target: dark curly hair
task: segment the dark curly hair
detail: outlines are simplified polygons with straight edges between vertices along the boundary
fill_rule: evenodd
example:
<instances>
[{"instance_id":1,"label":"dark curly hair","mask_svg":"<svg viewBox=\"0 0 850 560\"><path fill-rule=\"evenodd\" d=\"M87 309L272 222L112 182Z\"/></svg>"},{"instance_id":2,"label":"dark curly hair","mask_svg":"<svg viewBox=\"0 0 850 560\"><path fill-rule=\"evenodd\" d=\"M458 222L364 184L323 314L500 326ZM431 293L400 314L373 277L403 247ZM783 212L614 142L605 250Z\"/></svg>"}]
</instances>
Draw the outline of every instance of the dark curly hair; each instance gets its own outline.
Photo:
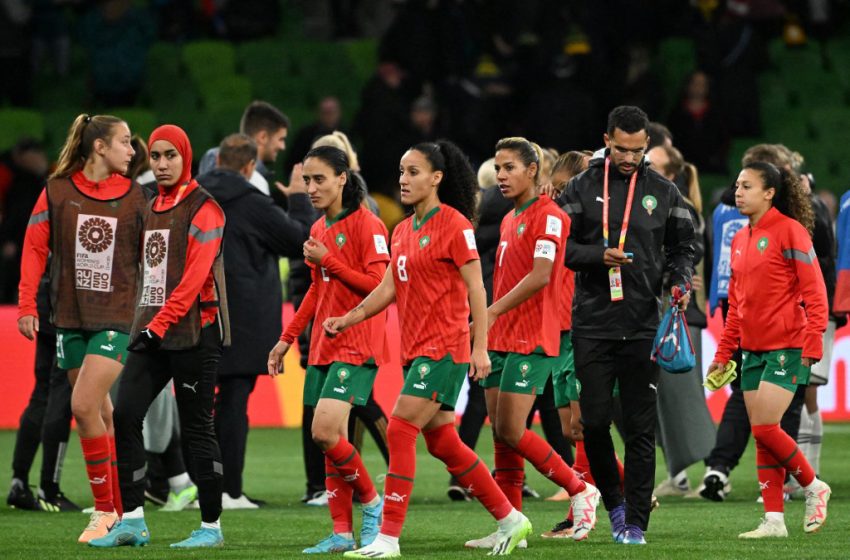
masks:
<instances>
[{"instance_id":1,"label":"dark curly hair","mask_svg":"<svg viewBox=\"0 0 850 560\"><path fill-rule=\"evenodd\" d=\"M794 219L804 226L811 236L814 229L814 214L809 196L804 190L801 182L795 174L783 168L779 168L771 163L759 161L752 161L742 168L751 169L759 173L764 183L764 188L773 188L777 191L772 202L773 206L783 214Z\"/></svg>"},{"instance_id":2,"label":"dark curly hair","mask_svg":"<svg viewBox=\"0 0 850 560\"><path fill-rule=\"evenodd\" d=\"M438 196L441 202L450 206L457 210L473 223L477 221L476 210L476 197L478 190L477 178L467 156L451 141L443 139L434 142L427 142L414 145L410 150L415 150L423 154L434 171L443 171L443 177L438 188Z\"/></svg>"}]
</instances>

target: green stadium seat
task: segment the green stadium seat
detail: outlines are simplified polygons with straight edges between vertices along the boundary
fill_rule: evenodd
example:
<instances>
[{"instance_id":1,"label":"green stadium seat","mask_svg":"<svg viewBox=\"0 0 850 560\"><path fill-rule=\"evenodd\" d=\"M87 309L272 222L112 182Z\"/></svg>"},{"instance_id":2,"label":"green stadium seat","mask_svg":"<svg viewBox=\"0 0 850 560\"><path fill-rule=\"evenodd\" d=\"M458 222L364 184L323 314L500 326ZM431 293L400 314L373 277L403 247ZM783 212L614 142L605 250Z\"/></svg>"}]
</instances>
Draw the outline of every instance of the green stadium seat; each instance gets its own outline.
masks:
<instances>
[{"instance_id":1,"label":"green stadium seat","mask_svg":"<svg viewBox=\"0 0 850 560\"><path fill-rule=\"evenodd\" d=\"M186 44L182 50L182 61L188 73L200 88L205 81L235 74L235 52L233 46L229 43L221 41L199 41Z\"/></svg>"},{"instance_id":2,"label":"green stadium seat","mask_svg":"<svg viewBox=\"0 0 850 560\"><path fill-rule=\"evenodd\" d=\"M664 40L659 44L655 61L655 65L660 75L665 96L666 106L664 114L668 114L673 105L686 77L696 69L696 59L693 39L681 37L673 37Z\"/></svg>"},{"instance_id":3,"label":"green stadium seat","mask_svg":"<svg viewBox=\"0 0 850 560\"><path fill-rule=\"evenodd\" d=\"M226 75L212 79L208 79L198 85L201 99L205 109L210 112L228 111L234 108L238 109L240 114L253 98L252 82L244 76Z\"/></svg>"},{"instance_id":4,"label":"green stadium seat","mask_svg":"<svg viewBox=\"0 0 850 560\"><path fill-rule=\"evenodd\" d=\"M374 39L362 39L350 41L344 43L345 48L351 61L356 75L361 85L367 82L374 72L377 65L378 51L378 42Z\"/></svg>"},{"instance_id":5,"label":"green stadium seat","mask_svg":"<svg viewBox=\"0 0 850 560\"><path fill-rule=\"evenodd\" d=\"M116 108L104 110L104 114L109 114L125 120L130 128L132 134L138 135L146 141L154 129L160 124L154 112L145 109L132 107L126 107L124 108Z\"/></svg>"},{"instance_id":6,"label":"green stadium seat","mask_svg":"<svg viewBox=\"0 0 850 560\"><path fill-rule=\"evenodd\" d=\"M31 110L12 108L2 108L0 111L0 150L6 150L13 146L22 138L27 137L42 141L45 139L45 129L44 120L40 112Z\"/></svg>"}]
</instances>

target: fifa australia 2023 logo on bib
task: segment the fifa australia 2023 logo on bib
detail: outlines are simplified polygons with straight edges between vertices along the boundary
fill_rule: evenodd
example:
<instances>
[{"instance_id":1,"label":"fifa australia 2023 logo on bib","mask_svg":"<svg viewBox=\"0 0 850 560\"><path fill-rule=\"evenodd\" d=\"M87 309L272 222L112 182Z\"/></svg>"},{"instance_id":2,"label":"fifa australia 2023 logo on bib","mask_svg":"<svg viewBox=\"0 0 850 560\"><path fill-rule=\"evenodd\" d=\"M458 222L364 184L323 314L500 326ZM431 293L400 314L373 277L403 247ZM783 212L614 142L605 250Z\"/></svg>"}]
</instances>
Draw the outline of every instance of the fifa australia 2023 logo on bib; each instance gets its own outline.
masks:
<instances>
[{"instance_id":1,"label":"fifa australia 2023 logo on bib","mask_svg":"<svg viewBox=\"0 0 850 560\"><path fill-rule=\"evenodd\" d=\"M145 232L144 247L143 285L139 305L160 307L164 305L166 296L168 239L169 240L170 230L165 229L161 230L153 230Z\"/></svg>"},{"instance_id":2,"label":"fifa australia 2023 logo on bib","mask_svg":"<svg viewBox=\"0 0 850 560\"><path fill-rule=\"evenodd\" d=\"M107 292L112 291L111 278L118 218L78 214L75 243L75 285L77 289Z\"/></svg>"}]
</instances>

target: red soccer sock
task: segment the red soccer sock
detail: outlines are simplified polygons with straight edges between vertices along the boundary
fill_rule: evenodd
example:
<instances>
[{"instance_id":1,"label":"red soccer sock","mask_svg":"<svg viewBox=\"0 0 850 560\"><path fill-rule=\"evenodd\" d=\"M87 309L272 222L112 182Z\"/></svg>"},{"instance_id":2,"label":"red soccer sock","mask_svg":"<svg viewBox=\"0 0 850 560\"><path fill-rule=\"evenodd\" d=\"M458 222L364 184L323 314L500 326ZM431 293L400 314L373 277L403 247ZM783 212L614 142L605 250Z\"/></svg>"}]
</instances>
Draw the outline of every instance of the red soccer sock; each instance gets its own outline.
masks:
<instances>
[{"instance_id":1,"label":"red soccer sock","mask_svg":"<svg viewBox=\"0 0 850 560\"><path fill-rule=\"evenodd\" d=\"M123 506L119 482L115 436L110 436L109 439L111 458L110 464L111 466L111 485L112 489L113 503L115 510L120 518L123 514Z\"/></svg>"},{"instance_id":2,"label":"red soccer sock","mask_svg":"<svg viewBox=\"0 0 850 560\"><path fill-rule=\"evenodd\" d=\"M105 433L101 437L80 439L88 477L95 502L96 511L111 512L115 510L113 501L111 477L111 456L108 437Z\"/></svg>"},{"instance_id":3,"label":"red soccer sock","mask_svg":"<svg viewBox=\"0 0 850 560\"><path fill-rule=\"evenodd\" d=\"M499 487L491 475L485 463L467 446L461 441L453 424L446 424L423 434L429 451L433 456L441 460L456 480L478 499L491 515L497 520L503 519L513 510L513 506Z\"/></svg>"},{"instance_id":4,"label":"red soccer sock","mask_svg":"<svg viewBox=\"0 0 850 560\"><path fill-rule=\"evenodd\" d=\"M388 422L387 435L390 458L390 462L385 484L385 498L381 534L393 537L400 537L413 488L416 468L416 440L420 431L418 427L394 415Z\"/></svg>"},{"instance_id":5,"label":"red soccer sock","mask_svg":"<svg viewBox=\"0 0 850 560\"><path fill-rule=\"evenodd\" d=\"M514 508L519 511L522 511L522 491L524 480L524 461L523 457L508 445L500 442L495 442L494 446L495 480L498 486Z\"/></svg>"},{"instance_id":6,"label":"red soccer sock","mask_svg":"<svg viewBox=\"0 0 850 560\"><path fill-rule=\"evenodd\" d=\"M345 482L337 470L328 456L325 456L326 486L329 510L333 521L333 529L334 533L349 533L353 532L352 505L353 488Z\"/></svg>"},{"instance_id":7,"label":"red soccer sock","mask_svg":"<svg viewBox=\"0 0 850 560\"><path fill-rule=\"evenodd\" d=\"M361 502L365 504L373 500L377 495L374 485L359 453L347 439L340 438L337 444L325 452L326 457L330 459L343 480L350 485L357 493Z\"/></svg>"},{"instance_id":8,"label":"red soccer sock","mask_svg":"<svg viewBox=\"0 0 850 560\"><path fill-rule=\"evenodd\" d=\"M539 472L566 490L572 496L582 492L586 488L586 484L581 479L564 461L545 440L527 428L516 448L518 452L531 462Z\"/></svg>"},{"instance_id":9,"label":"red soccer sock","mask_svg":"<svg viewBox=\"0 0 850 560\"><path fill-rule=\"evenodd\" d=\"M784 512L784 501L783 488L785 477L785 470L778 462L766 447L756 439L756 448L757 472L761 495L763 499L765 512Z\"/></svg>"},{"instance_id":10,"label":"red soccer sock","mask_svg":"<svg viewBox=\"0 0 850 560\"><path fill-rule=\"evenodd\" d=\"M577 441L575 445L576 452L575 453L575 460L573 466L573 470L584 480L592 484L595 484L590 468L583 441Z\"/></svg>"},{"instance_id":11,"label":"red soccer sock","mask_svg":"<svg viewBox=\"0 0 850 560\"><path fill-rule=\"evenodd\" d=\"M812 483L815 477L815 473L804 454L799 449L795 441L777 424L771 425L752 425L752 433L757 442L761 442L782 467L788 470L791 475L795 477L801 486L805 487Z\"/></svg>"}]
</instances>

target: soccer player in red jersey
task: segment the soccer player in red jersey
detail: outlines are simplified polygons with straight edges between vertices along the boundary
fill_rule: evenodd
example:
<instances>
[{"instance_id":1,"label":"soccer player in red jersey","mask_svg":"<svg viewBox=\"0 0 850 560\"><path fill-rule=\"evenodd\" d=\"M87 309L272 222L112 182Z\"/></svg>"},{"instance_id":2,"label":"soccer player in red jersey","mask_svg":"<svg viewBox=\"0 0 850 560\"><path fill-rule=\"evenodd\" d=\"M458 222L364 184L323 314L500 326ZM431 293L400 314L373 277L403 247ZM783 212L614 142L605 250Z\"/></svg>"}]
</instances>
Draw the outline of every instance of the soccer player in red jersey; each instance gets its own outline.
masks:
<instances>
[{"instance_id":1,"label":"soccer player in red jersey","mask_svg":"<svg viewBox=\"0 0 850 560\"><path fill-rule=\"evenodd\" d=\"M392 238L391 266L380 285L362 303L342 317L327 318L323 326L329 336L335 336L385 309L393 300L397 301L401 333L401 356L406 378L387 429L390 461L385 487L383 521L380 533L371 545L344 554L352 558L388 558L401 556L398 543L413 488L416 459L416 438L423 432L429 452L446 464L447 470L475 495L499 523L499 536L492 554L507 555L532 531L529 521L509 503L478 456L461 441L454 427L454 406L466 375L477 381L490 373L487 343L486 298L472 224L477 188L476 178L465 155L450 141L417 144L403 155L400 166L401 203L414 207L414 215L397 225ZM468 320L471 311L473 322L472 338Z\"/></svg>"},{"instance_id":2,"label":"soccer player in red jersey","mask_svg":"<svg viewBox=\"0 0 850 560\"><path fill-rule=\"evenodd\" d=\"M282 373L285 354L312 318L313 322L309 359L304 392L304 403L315 408L312 429L313 440L324 451L329 510L333 521L333 533L314 546L304 549L304 553L342 552L356 549L352 521L352 498L355 491L363 505L363 521L360 534L361 547L371 544L378 534L383 504L360 456L347 438L348 417L353 405L365 405L369 397L378 369L386 360L385 313L381 313L332 339L322 335L322 322L328 317L339 316L355 306L381 282L390 259L386 226L362 204L366 189L350 168L348 157L337 147L323 146L312 149L304 158L303 174L313 206L325 214L313 224L308 241L304 245L305 262L312 272L312 283L297 313L269 355L268 370L272 376Z\"/></svg>"},{"instance_id":3,"label":"soccer player in red jersey","mask_svg":"<svg viewBox=\"0 0 850 560\"><path fill-rule=\"evenodd\" d=\"M125 122L114 116L80 114L71 126L57 166L35 205L25 235L19 292L19 331L31 340L39 333L36 293L50 253L53 257L50 266L52 320L56 327L58 367L67 370L73 388L71 407L77 424L95 507L88 525L77 540L84 542L105 535L121 513L121 498L118 483L111 400L108 392L120 373L126 358L138 273L140 223L146 199L141 188L124 176L135 152L130 143L130 130Z\"/></svg>"},{"instance_id":4,"label":"soccer player in red jersey","mask_svg":"<svg viewBox=\"0 0 850 560\"><path fill-rule=\"evenodd\" d=\"M814 221L810 203L799 182L791 173L766 162L751 162L741 171L736 182L735 202L740 212L749 218L749 226L740 230L733 239L727 321L713 362L709 367L708 374L723 370L738 346L743 350L741 386L756 446L758 479L766 513L760 525L754 530L740 534L738 538L788 537L784 516L783 484L787 470L805 490L806 504L803 528L807 534L819 530L826 520L831 488L819 479L797 444L779 425L780 419L790 404L798 385L808 383L811 367L823 357L822 336L828 322L828 306L825 285L810 235Z\"/></svg>"},{"instance_id":5,"label":"soccer player in red jersey","mask_svg":"<svg viewBox=\"0 0 850 560\"><path fill-rule=\"evenodd\" d=\"M500 244L494 274L493 302L488 309L488 322L491 326L489 349L494 373L483 381L488 410L494 430L496 481L517 509L521 509L524 459L529 459L537 470L570 493L574 519L573 540L584 540L595 524L599 493L593 485L585 483L542 438L526 428L526 420L538 392L542 391L557 362L561 347L561 321L559 314L562 302L563 255L570 225L569 217L547 196L537 194L536 183L540 163L539 148L524 138L504 138L497 143L495 161L498 184L503 195L514 202L515 210L504 217L500 230ZM476 547L488 542L492 536L468 542L467 546Z\"/></svg>"}]
</instances>

